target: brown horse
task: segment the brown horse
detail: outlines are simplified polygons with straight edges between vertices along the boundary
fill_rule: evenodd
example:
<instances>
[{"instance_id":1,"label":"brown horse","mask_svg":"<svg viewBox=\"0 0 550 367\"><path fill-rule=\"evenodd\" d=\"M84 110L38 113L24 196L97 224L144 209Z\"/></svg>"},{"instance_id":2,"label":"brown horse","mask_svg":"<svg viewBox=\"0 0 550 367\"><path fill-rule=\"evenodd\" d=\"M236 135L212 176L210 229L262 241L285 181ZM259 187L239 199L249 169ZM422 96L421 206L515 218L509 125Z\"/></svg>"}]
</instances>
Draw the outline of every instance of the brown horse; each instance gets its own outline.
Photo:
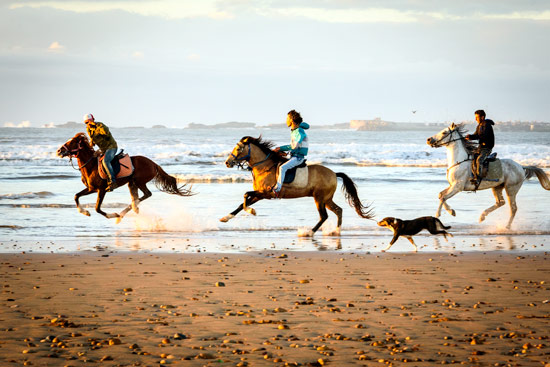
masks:
<instances>
[{"instance_id":1,"label":"brown horse","mask_svg":"<svg viewBox=\"0 0 550 367\"><path fill-rule=\"evenodd\" d=\"M244 193L244 202L235 210L219 220L225 223L232 218L239 212L244 209L251 214L255 215L255 210L249 206L263 199L271 199L276 198L270 189L276 182L276 176L278 164L288 161L283 152L273 152L274 143L246 135L238 142L225 162L227 167L231 168L236 165L243 167L246 163L252 172L254 190ZM368 205L363 205L358 197L356 185L345 173L336 173L321 165L308 165L308 181L307 186L298 188L284 185L279 197L287 199L310 196L314 198L320 217L319 221L312 230L312 234L318 230L328 217L326 208L332 211L338 216L337 233L339 235L342 222L342 209L333 202L333 196L337 187L337 176L343 179L343 191L348 202L356 211L359 216L366 219L373 219L374 214Z\"/></svg>"},{"instance_id":2,"label":"brown horse","mask_svg":"<svg viewBox=\"0 0 550 367\"><path fill-rule=\"evenodd\" d=\"M132 199L132 204L125 208L120 214L114 213L106 213L101 210L101 205L106 193L107 182L99 176L98 167L98 159L95 151L84 133L78 133L57 150L58 157L76 157L83 182L86 188L75 195L75 201L79 212L85 215L90 216L89 212L81 207L79 203L79 198L94 192L98 193L95 210L107 218L117 218L117 223L119 223L126 213L132 209L139 214L138 204L152 195L146 184L153 179L159 190L168 193L183 196L189 196L193 195L190 188L185 184L179 187L177 185L177 179L169 175L158 165L146 157L140 156L132 156L131 159L134 169L133 175L123 178L117 179L117 186L120 187L128 183L130 192ZM138 198L138 189L142 191L144 195Z\"/></svg>"}]
</instances>

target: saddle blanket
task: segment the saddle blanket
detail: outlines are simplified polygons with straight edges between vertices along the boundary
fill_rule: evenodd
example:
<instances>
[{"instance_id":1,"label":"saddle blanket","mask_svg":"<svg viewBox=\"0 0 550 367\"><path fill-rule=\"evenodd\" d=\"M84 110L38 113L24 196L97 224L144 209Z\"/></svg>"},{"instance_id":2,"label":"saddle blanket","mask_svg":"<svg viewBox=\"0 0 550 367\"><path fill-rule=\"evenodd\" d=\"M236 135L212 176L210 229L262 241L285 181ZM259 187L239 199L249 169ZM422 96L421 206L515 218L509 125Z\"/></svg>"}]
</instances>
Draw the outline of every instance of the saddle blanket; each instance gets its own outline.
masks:
<instances>
[{"instance_id":1,"label":"saddle blanket","mask_svg":"<svg viewBox=\"0 0 550 367\"><path fill-rule=\"evenodd\" d=\"M111 163L116 179L121 178L127 177L133 174L134 169L132 163L131 158L128 154L118 153L111 162ZM101 156L98 161L99 165L99 174L102 179L107 179L107 176L104 170L103 164L103 156Z\"/></svg>"},{"instance_id":2,"label":"saddle blanket","mask_svg":"<svg viewBox=\"0 0 550 367\"><path fill-rule=\"evenodd\" d=\"M308 166L304 164L289 170L286 172L284 182L284 187L298 188L302 188L307 186L308 182Z\"/></svg>"},{"instance_id":3,"label":"saddle blanket","mask_svg":"<svg viewBox=\"0 0 550 367\"><path fill-rule=\"evenodd\" d=\"M484 167L483 171L484 175L482 180L486 181L490 181L497 182L503 180L503 175L502 164L500 160L496 158L488 162L487 160L483 163ZM473 176L472 172L471 174L472 178Z\"/></svg>"}]
</instances>

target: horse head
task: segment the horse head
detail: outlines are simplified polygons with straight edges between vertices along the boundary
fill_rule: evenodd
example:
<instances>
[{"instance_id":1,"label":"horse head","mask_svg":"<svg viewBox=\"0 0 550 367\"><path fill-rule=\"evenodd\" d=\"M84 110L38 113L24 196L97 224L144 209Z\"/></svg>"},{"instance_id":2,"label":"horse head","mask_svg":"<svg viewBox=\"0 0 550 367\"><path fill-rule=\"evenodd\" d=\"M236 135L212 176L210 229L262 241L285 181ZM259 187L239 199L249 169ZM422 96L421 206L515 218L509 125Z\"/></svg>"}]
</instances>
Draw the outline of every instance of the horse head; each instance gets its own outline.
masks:
<instances>
[{"instance_id":1,"label":"horse head","mask_svg":"<svg viewBox=\"0 0 550 367\"><path fill-rule=\"evenodd\" d=\"M235 146L226 160L225 163L228 168L232 168L236 165L242 165L250 159L250 153L251 149L250 144L249 137L243 137Z\"/></svg>"},{"instance_id":2,"label":"horse head","mask_svg":"<svg viewBox=\"0 0 550 367\"><path fill-rule=\"evenodd\" d=\"M457 125L453 122L450 126L442 130L435 135L427 139L427 144L435 148L447 145L455 141L462 139L462 124ZM456 131L457 138L454 136Z\"/></svg>"},{"instance_id":3,"label":"horse head","mask_svg":"<svg viewBox=\"0 0 550 367\"><path fill-rule=\"evenodd\" d=\"M57 150L57 155L62 158L67 156L71 157L75 156L76 157L83 148L90 147L89 141L84 133L77 133L74 137L70 139Z\"/></svg>"},{"instance_id":4,"label":"horse head","mask_svg":"<svg viewBox=\"0 0 550 367\"><path fill-rule=\"evenodd\" d=\"M261 136L257 138L245 136L236 145L225 162L227 167L231 168L237 165L241 167L247 162L251 168L256 165L269 159L278 162L285 162L287 159L284 152L277 152L273 150L275 144L270 141L262 139Z\"/></svg>"}]
</instances>

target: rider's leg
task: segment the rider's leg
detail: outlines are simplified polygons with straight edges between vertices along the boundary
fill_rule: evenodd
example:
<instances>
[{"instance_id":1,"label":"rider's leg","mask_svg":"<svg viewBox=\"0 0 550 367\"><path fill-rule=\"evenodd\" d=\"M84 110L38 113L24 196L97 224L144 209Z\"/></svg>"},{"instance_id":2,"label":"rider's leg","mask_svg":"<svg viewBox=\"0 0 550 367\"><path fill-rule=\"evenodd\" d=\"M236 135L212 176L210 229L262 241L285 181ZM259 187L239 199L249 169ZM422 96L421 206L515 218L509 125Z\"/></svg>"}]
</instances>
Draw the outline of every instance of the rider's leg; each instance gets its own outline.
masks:
<instances>
[{"instance_id":1,"label":"rider's leg","mask_svg":"<svg viewBox=\"0 0 550 367\"><path fill-rule=\"evenodd\" d=\"M303 158L293 157L291 157L286 163L282 164L279 168L279 173L277 183L273 190L276 192L280 192L281 189L283 184L285 175L286 175L286 171L299 165L303 162Z\"/></svg>"},{"instance_id":2,"label":"rider's leg","mask_svg":"<svg viewBox=\"0 0 550 367\"><path fill-rule=\"evenodd\" d=\"M483 164L485 160L489 155L491 152L491 150L489 149L481 149L479 155L477 159L477 175L478 179L483 177L482 176L483 168Z\"/></svg>"},{"instance_id":3,"label":"rider's leg","mask_svg":"<svg viewBox=\"0 0 550 367\"><path fill-rule=\"evenodd\" d=\"M116 180L113 169L111 163L116 153L116 149L112 148L114 149L109 149L104 153L103 166L108 177L108 187L112 189L114 185Z\"/></svg>"}]
</instances>

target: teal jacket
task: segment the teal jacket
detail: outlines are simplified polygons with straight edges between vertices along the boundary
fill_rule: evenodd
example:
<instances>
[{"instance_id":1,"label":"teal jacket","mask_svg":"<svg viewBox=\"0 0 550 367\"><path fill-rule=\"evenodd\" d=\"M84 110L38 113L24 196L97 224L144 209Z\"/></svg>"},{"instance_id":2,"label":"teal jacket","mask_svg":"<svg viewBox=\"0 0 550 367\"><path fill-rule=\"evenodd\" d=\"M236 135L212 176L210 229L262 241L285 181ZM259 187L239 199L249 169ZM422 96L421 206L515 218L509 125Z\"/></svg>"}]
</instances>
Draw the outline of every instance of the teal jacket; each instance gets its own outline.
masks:
<instances>
[{"instance_id":1,"label":"teal jacket","mask_svg":"<svg viewBox=\"0 0 550 367\"><path fill-rule=\"evenodd\" d=\"M308 139L307 135L304 130L309 129L309 124L302 122L299 127L291 131L291 144L282 146L280 148L281 151L290 151L290 155L293 157L303 158L307 155L308 151Z\"/></svg>"}]
</instances>

